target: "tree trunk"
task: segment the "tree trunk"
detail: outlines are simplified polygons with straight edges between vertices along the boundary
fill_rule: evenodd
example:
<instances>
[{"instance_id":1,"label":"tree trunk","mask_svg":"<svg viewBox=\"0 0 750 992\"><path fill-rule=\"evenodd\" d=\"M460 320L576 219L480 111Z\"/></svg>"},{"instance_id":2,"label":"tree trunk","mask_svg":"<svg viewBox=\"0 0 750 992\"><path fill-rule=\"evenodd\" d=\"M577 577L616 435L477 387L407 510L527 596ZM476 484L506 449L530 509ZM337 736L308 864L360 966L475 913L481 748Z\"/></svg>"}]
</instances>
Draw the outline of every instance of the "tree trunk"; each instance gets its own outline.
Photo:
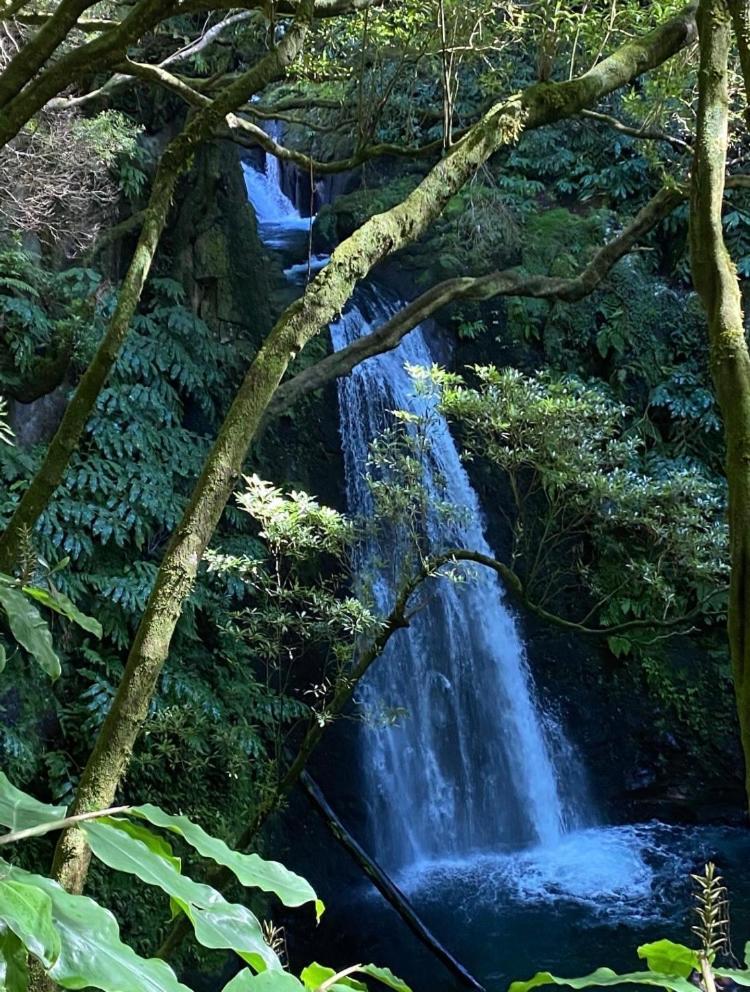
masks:
<instances>
[{"instance_id":1,"label":"tree trunk","mask_svg":"<svg viewBox=\"0 0 750 992\"><path fill-rule=\"evenodd\" d=\"M739 53L742 72L746 93L746 100L745 119L750 124L750 0L728 0L728 5L732 20Z\"/></svg>"},{"instance_id":2,"label":"tree trunk","mask_svg":"<svg viewBox=\"0 0 750 992\"><path fill-rule=\"evenodd\" d=\"M379 261L418 238L471 176L495 151L517 140L522 131L567 118L672 56L693 38L695 4L690 4L679 14L643 38L630 41L578 79L558 84L537 84L494 107L448 153L405 200L387 212L374 216L335 250L327 267L309 284L302 298L286 309L259 350L231 406L193 492L192 498L169 544L135 638L120 685L80 781L71 813L110 806L143 724L183 606L192 589L202 555L216 527L266 409L291 361L316 334L342 311L355 286ZM55 855L54 874L72 891L81 891L87 870L88 852L81 830L63 833Z\"/></svg>"},{"instance_id":3,"label":"tree trunk","mask_svg":"<svg viewBox=\"0 0 750 992\"><path fill-rule=\"evenodd\" d=\"M726 445L726 468L729 496L729 523L731 566L728 625L732 670L744 757L746 789L750 798L750 542L750 360L745 335L740 291L735 268L723 241L722 208L725 180L728 121L727 63L731 34L730 16L726 0L701 0L699 11L700 62L698 122L691 191L690 238L693 280L707 314L712 376L724 422Z\"/></svg>"}]
</instances>

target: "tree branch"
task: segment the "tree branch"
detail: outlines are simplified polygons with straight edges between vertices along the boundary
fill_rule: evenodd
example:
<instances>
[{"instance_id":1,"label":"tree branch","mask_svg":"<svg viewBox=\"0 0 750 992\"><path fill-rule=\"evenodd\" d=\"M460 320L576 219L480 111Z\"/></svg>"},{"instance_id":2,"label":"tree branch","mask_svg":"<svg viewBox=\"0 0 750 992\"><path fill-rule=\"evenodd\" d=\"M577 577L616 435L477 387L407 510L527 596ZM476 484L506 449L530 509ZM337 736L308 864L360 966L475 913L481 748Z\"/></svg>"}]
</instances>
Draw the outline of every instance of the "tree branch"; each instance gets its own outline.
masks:
<instances>
[{"instance_id":1,"label":"tree branch","mask_svg":"<svg viewBox=\"0 0 750 992\"><path fill-rule=\"evenodd\" d=\"M282 145L255 123L233 112L225 117L225 126L217 128L215 134L246 147L258 147L282 160L292 162L305 172L320 175L335 174L350 170L373 158L390 156L416 158L425 157L440 151L442 144L440 140L416 147L407 147L390 143L381 143L362 147L347 158L331 161L318 161L300 151ZM158 65L128 61L119 68L122 73L155 83L178 95L193 107L211 106L211 99L179 77L167 71L163 62ZM248 113L254 113L254 108L250 105L246 108Z\"/></svg>"},{"instance_id":2,"label":"tree branch","mask_svg":"<svg viewBox=\"0 0 750 992\"><path fill-rule=\"evenodd\" d=\"M464 549L451 549L432 560L436 568L451 562L465 561L475 563L494 571L504 580L508 589L525 608L541 619L564 629L588 636L599 637L608 637L641 630L673 630L685 626L704 614L703 607L699 605L689 613L665 619L636 619L603 627L591 627L579 622L569 620L544 608L529 597L518 575L508 566L496 559L478 552Z\"/></svg>"},{"instance_id":3,"label":"tree branch","mask_svg":"<svg viewBox=\"0 0 750 992\"><path fill-rule=\"evenodd\" d=\"M61 479L98 394L124 340L152 262L165 223L174 185L194 151L231 111L273 80L280 78L299 54L312 21L313 0L301 0L294 22L276 47L249 69L205 107L191 117L182 133L172 140L160 160L145 221L111 323L64 416L40 470L23 497L0 540L0 561L7 563L15 560L23 528L33 526ZM129 654L129 661L112 704L82 774L70 813L74 814L110 805L147 712L162 660L159 631L165 615L152 627L153 593ZM62 833L56 849L52 874L70 891L81 892L91 855L82 832L75 828ZM168 584L173 591L166 595L169 634L183 606L183 598L173 584L179 573L170 574ZM160 659L157 668L137 664L156 655ZM178 529L171 544L179 546L183 533Z\"/></svg>"},{"instance_id":4,"label":"tree branch","mask_svg":"<svg viewBox=\"0 0 750 992\"><path fill-rule=\"evenodd\" d=\"M78 46L43 69L37 66L41 71L22 88L10 84L7 76L12 64L0 75L0 92L7 90L7 97L0 120L0 148L17 135L31 117L60 92L75 82L82 73L107 70L122 58L129 45L161 20L174 12L175 0L139 0L124 19L116 26L83 45ZM25 56L27 49L25 45L18 55ZM40 36L47 28L41 27ZM27 67L23 61L24 71Z\"/></svg>"},{"instance_id":5,"label":"tree branch","mask_svg":"<svg viewBox=\"0 0 750 992\"><path fill-rule=\"evenodd\" d=\"M614 117L600 112L584 109L581 116L604 123L612 129L638 139L652 140L668 143L681 152L692 152L692 146L687 142L677 137L655 128L651 128L644 125L640 127L633 127L625 124Z\"/></svg>"},{"instance_id":6,"label":"tree branch","mask_svg":"<svg viewBox=\"0 0 750 992\"><path fill-rule=\"evenodd\" d=\"M394 349L407 333L443 307L458 299L484 300L497 296L522 296L571 302L580 299L594 291L617 262L630 251L642 237L657 226L687 195L685 188L662 189L638 214L620 235L601 248L577 277L561 278L527 274L521 270L502 270L480 277L467 277L450 279L435 285L406 306L379 328L308 368L280 386L268 406L267 418L275 417L298 401L300 397L351 371L354 367L367 358Z\"/></svg>"},{"instance_id":7,"label":"tree branch","mask_svg":"<svg viewBox=\"0 0 750 992\"><path fill-rule=\"evenodd\" d=\"M0 845L13 843L36 836L41 836L54 831L66 829L81 822L127 812L132 808L128 804L79 814L40 824L31 827L9 832L0 836Z\"/></svg>"},{"instance_id":8,"label":"tree branch","mask_svg":"<svg viewBox=\"0 0 750 992\"><path fill-rule=\"evenodd\" d=\"M750 355L747 344L741 295L736 270L725 244L722 224L729 117L728 60L731 43L730 14L725 0L701 0L699 11L700 54L697 129L691 187L690 220L691 265L694 284L707 314L710 362L716 394L723 417L726 446L726 473L728 485L728 514L731 567L728 618L728 632L733 679L745 765L745 787L750 802Z\"/></svg>"}]
</instances>

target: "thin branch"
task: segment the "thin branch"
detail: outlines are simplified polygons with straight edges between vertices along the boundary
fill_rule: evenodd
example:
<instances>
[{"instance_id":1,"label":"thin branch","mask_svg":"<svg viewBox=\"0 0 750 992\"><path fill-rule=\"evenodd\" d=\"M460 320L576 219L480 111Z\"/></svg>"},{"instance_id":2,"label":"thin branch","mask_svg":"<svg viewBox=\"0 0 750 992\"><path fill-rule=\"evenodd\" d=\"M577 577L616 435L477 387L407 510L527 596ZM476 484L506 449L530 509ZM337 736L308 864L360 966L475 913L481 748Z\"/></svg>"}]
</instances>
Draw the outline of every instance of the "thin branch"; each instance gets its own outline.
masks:
<instances>
[{"instance_id":1,"label":"thin branch","mask_svg":"<svg viewBox=\"0 0 750 992\"><path fill-rule=\"evenodd\" d=\"M658 129L645 126L637 127L630 126L611 116L597 111L584 109L581 115L590 119L599 121L617 131L638 139L666 142L682 153L692 153L692 146L686 141Z\"/></svg>"},{"instance_id":2,"label":"thin branch","mask_svg":"<svg viewBox=\"0 0 750 992\"><path fill-rule=\"evenodd\" d=\"M445 306L458 299L485 300L500 296L525 297L571 302L578 301L595 290L618 261L632 250L640 239L652 230L681 203L687 198L687 189L681 186L661 190L638 214L631 224L617 237L601 248L578 276L570 278L531 275L521 270L503 270L479 277L458 277L439 283L407 305L382 326L323 359L282 384L277 390L267 408L265 422L294 405L303 395L320 388L335 379L347 375L364 359L395 349L405 335ZM727 176L726 188L750 188L750 175Z\"/></svg>"},{"instance_id":3,"label":"thin branch","mask_svg":"<svg viewBox=\"0 0 750 992\"><path fill-rule=\"evenodd\" d=\"M602 281L617 261L627 254L642 237L650 231L686 198L687 192L681 188L662 189L639 213L630 225L617 237L601 248L577 277L560 278L529 274L521 270L503 270L480 277L459 277L439 283L415 299L379 328L312 366L280 386L268 407L267 417L276 416L292 405L303 395L324 385L333 379L347 374L364 359L394 349L407 333L443 307L457 299L485 300L497 296L524 296L572 302L590 294Z\"/></svg>"},{"instance_id":4,"label":"thin branch","mask_svg":"<svg viewBox=\"0 0 750 992\"><path fill-rule=\"evenodd\" d=\"M4 845L17 842L31 837L40 836L55 831L69 828L83 821L110 816L115 814L127 812L132 808L128 805L123 805L100 810L87 812L36 825L31 827L9 832L0 836L0 845Z\"/></svg>"},{"instance_id":5,"label":"thin branch","mask_svg":"<svg viewBox=\"0 0 750 992\"><path fill-rule=\"evenodd\" d=\"M589 636L600 637L608 637L641 630L667 630L674 631L688 624L704 614L704 605L700 604L686 614L668 618L656 619L640 618L602 627L590 627L578 622L569 620L544 608L527 596L525 588L517 574L502 562L481 553L464 549L452 549L432 559L433 574L436 569L451 562L465 561L479 564L496 572L505 582L510 592L518 599L521 604L538 617L559 627ZM708 615L718 617L724 614Z\"/></svg>"}]
</instances>

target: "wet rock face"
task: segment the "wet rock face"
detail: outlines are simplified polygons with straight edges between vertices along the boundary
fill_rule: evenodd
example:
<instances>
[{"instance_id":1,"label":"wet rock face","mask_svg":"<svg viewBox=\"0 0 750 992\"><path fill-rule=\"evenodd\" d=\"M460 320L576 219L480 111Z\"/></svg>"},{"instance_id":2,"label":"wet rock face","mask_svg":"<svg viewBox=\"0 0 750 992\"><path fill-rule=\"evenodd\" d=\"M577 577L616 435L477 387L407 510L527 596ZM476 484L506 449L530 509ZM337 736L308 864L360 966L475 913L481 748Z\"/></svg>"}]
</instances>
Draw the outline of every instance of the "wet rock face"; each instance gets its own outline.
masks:
<instances>
[{"instance_id":1,"label":"wet rock face","mask_svg":"<svg viewBox=\"0 0 750 992\"><path fill-rule=\"evenodd\" d=\"M63 415L67 402L68 386L64 384L48 394L30 403L23 403L13 400L10 405L10 422L17 444L22 447L30 447L36 444L48 442L54 434Z\"/></svg>"},{"instance_id":2,"label":"wet rock face","mask_svg":"<svg viewBox=\"0 0 750 992\"><path fill-rule=\"evenodd\" d=\"M197 155L195 166L181 187L176 217L167 237L167 249L173 258L174 276L184 285L195 312L226 341L239 337L257 344L271 326L271 313L269 279L273 265L258 238L254 216L248 203L237 149L229 143L222 142L202 147Z\"/></svg>"}]
</instances>

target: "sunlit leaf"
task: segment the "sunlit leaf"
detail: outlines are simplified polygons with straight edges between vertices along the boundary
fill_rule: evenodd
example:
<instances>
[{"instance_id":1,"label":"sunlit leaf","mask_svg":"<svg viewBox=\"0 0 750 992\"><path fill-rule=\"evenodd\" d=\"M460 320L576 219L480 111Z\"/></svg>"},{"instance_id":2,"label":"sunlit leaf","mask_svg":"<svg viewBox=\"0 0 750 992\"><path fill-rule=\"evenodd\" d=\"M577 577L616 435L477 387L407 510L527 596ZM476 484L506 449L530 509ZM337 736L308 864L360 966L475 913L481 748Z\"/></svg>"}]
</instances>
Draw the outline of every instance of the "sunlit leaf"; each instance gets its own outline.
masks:
<instances>
[{"instance_id":1,"label":"sunlit leaf","mask_svg":"<svg viewBox=\"0 0 750 992\"><path fill-rule=\"evenodd\" d=\"M238 973L225 987L221 992L304 992L305 986L294 976L288 972L282 971L267 971L258 975L254 975L246 969Z\"/></svg>"},{"instance_id":2,"label":"sunlit leaf","mask_svg":"<svg viewBox=\"0 0 750 992\"><path fill-rule=\"evenodd\" d=\"M95 857L112 868L131 874L167 893L189 918L200 943L211 948L233 949L257 970L280 969L281 965L276 955L265 941L259 921L246 907L230 903L211 886L197 882L180 872L178 859L164 854L164 842L143 828L137 837L121 821L107 818L82 824Z\"/></svg>"},{"instance_id":3,"label":"sunlit leaf","mask_svg":"<svg viewBox=\"0 0 750 992\"><path fill-rule=\"evenodd\" d=\"M60 954L60 938L53 925L52 914L52 903L50 897L34 885L19 881L4 879L0 881L0 919L23 943L27 949L44 963L45 967L50 968Z\"/></svg>"},{"instance_id":4,"label":"sunlit leaf","mask_svg":"<svg viewBox=\"0 0 750 992\"><path fill-rule=\"evenodd\" d=\"M25 594L75 623L80 627L100 638L102 634L101 624L94 618L83 614L67 596L57 591L53 592L47 589L26 585L21 588Z\"/></svg>"},{"instance_id":5,"label":"sunlit leaf","mask_svg":"<svg viewBox=\"0 0 750 992\"><path fill-rule=\"evenodd\" d=\"M40 824L53 822L66 816L66 808L61 806L54 806L42 803L13 786L5 775L0 771L0 823L14 831L34 827Z\"/></svg>"},{"instance_id":6,"label":"sunlit leaf","mask_svg":"<svg viewBox=\"0 0 750 992\"><path fill-rule=\"evenodd\" d=\"M699 968L699 958L697 952L683 945L663 939L654 942L642 945L637 949L638 956L646 961L648 968L652 971L687 978L693 970Z\"/></svg>"},{"instance_id":7,"label":"sunlit leaf","mask_svg":"<svg viewBox=\"0 0 750 992\"><path fill-rule=\"evenodd\" d=\"M60 954L49 973L52 979L65 988L78 989L93 987L108 992L186 992L191 991L179 982L171 968L164 961L142 958L120 940L119 927L113 915L88 897L69 894L53 880L27 872L15 866L2 864L7 879L33 885L50 897L52 920L61 942Z\"/></svg>"},{"instance_id":8,"label":"sunlit leaf","mask_svg":"<svg viewBox=\"0 0 750 992\"><path fill-rule=\"evenodd\" d=\"M0 584L0 604L5 611L12 635L29 653L53 680L60 676L60 661L53 648L50 630L39 612L19 589Z\"/></svg>"},{"instance_id":9,"label":"sunlit leaf","mask_svg":"<svg viewBox=\"0 0 750 992\"><path fill-rule=\"evenodd\" d=\"M210 835L198 825L184 816L169 814L150 804L132 808L132 813L143 817L156 826L162 827L181 836L202 855L229 869L244 886L259 888L263 891L274 893L286 906L295 907L310 902L314 902L318 919L325 908L307 881L277 862L265 860L256 854L245 854L234 851L223 841Z\"/></svg>"}]
</instances>

